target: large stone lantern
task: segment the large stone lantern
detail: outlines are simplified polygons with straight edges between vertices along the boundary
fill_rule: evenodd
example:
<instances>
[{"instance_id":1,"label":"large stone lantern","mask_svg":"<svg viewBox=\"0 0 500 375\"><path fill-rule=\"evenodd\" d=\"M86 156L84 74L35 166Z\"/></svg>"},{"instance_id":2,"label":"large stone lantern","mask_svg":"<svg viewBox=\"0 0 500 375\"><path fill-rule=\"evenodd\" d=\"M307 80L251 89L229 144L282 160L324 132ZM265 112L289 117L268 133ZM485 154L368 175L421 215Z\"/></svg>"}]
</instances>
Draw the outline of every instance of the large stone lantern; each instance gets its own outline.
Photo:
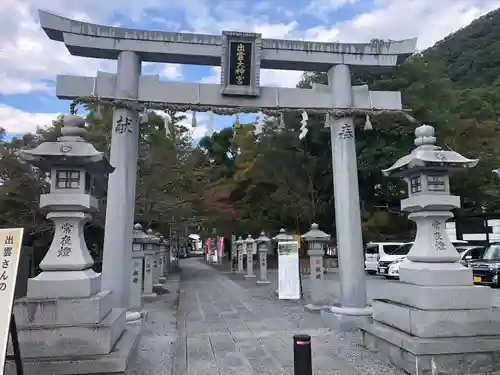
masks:
<instances>
[{"instance_id":1,"label":"large stone lantern","mask_svg":"<svg viewBox=\"0 0 500 375\"><path fill-rule=\"evenodd\" d=\"M458 253L450 241L445 230L445 221L453 216L451 210L460 207L460 198L450 194L449 175L454 171L476 166L479 160L466 158L451 150L444 150L435 145L434 127L424 125L416 129L415 149L408 155L401 158L391 167L383 171L386 176L402 176L408 185L408 198L401 201L401 207L417 225L417 232L414 244L407 257L400 266L400 282L393 284L373 302L373 319L362 328L364 345L380 354L408 372L414 374L464 374L493 373L498 370L497 359L500 353L500 314L492 307L491 288L473 286L472 269L460 265Z\"/></svg>"},{"instance_id":2,"label":"large stone lantern","mask_svg":"<svg viewBox=\"0 0 500 375\"><path fill-rule=\"evenodd\" d=\"M318 224L313 223L310 230L301 236L308 245L308 250L307 252L310 258L310 292L312 303L311 305L306 306L314 310L316 306L320 306L324 298L324 287L323 283L324 275L324 247L331 237L330 235L320 230Z\"/></svg>"},{"instance_id":3,"label":"large stone lantern","mask_svg":"<svg viewBox=\"0 0 500 375\"><path fill-rule=\"evenodd\" d=\"M91 218L91 214L98 210L98 203L96 198L92 196L92 184L94 178L100 178L113 170L103 153L96 151L94 147L82 138L86 133L84 119L76 116L65 116L61 130L62 135L57 142L44 142L34 149L19 152L19 157L28 163L50 174L50 193L40 195L40 209L47 213L46 217L54 222L55 234L47 254L40 264L42 272L36 277L29 280L28 285L27 296L35 298L88 297L100 291L100 275L91 269L94 263L86 245L83 232L84 226Z\"/></svg>"},{"instance_id":4,"label":"large stone lantern","mask_svg":"<svg viewBox=\"0 0 500 375\"><path fill-rule=\"evenodd\" d=\"M101 290L101 275L91 270L94 263L87 247L84 236L84 225L98 209L98 201L92 194L93 179L101 179L113 169L102 152L98 151L84 139L86 132L84 119L76 116L65 116L62 120L61 136L55 142L44 142L32 150L23 150L18 154L21 159L45 172L50 183L50 192L40 196L40 207L54 224L54 237L46 255L40 264L41 273L28 281L27 297L17 300L14 309L26 373L55 374L81 374L96 373L98 368L115 373L124 372L140 332L140 326L126 327L126 310L121 308L112 308L112 291Z\"/></svg>"}]
</instances>

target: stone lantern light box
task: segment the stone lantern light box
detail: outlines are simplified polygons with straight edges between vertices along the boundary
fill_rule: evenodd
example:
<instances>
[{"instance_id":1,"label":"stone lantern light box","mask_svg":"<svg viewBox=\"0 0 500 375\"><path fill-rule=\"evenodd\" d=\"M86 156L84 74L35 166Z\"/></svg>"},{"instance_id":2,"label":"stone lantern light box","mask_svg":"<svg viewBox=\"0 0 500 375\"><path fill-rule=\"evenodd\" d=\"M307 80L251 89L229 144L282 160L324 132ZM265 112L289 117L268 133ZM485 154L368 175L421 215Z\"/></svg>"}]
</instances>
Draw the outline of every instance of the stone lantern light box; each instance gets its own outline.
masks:
<instances>
[{"instance_id":1,"label":"stone lantern light box","mask_svg":"<svg viewBox=\"0 0 500 375\"><path fill-rule=\"evenodd\" d=\"M460 197L451 195L449 177L453 170L471 168L477 166L478 160L466 158L454 151L441 149L436 143L434 128L428 125L423 125L415 130L415 149L408 155L401 158L391 167L382 171L385 176L402 176L408 185L408 198L401 201L401 209L408 212L418 211L432 207L433 210L449 210L460 207Z\"/></svg>"}]
</instances>

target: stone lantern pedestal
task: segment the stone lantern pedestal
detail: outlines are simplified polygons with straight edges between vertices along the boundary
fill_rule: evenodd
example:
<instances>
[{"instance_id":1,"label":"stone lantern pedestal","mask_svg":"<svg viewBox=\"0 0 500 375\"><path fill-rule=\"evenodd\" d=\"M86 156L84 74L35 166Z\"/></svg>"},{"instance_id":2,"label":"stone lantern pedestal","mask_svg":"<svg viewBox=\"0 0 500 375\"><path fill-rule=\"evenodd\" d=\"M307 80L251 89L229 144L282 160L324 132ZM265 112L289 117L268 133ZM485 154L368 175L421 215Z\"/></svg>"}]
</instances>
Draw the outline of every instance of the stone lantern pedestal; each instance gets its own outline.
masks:
<instances>
[{"instance_id":1,"label":"stone lantern pedestal","mask_svg":"<svg viewBox=\"0 0 500 375\"><path fill-rule=\"evenodd\" d=\"M256 281L257 284L271 284L267 277L267 257L269 246L270 239L265 236L264 232L262 232L256 242L258 247L259 261L259 268L260 272L259 276L259 280Z\"/></svg>"},{"instance_id":2,"label":"stone lantern pedestal","mask_svg":"<svg viewBox=\"0 0 500 375\"><path fill-rule=\"evenodd\" d=\"M45 142L34 149L20 152L20 157L32 165L50 173L50 193L40 196L40 207L54 223L55 231L53 240L47 254L40 265L42 272L28 281L27 297L15 301L14 308L25 374L47 374L56 375L79 374L99 374L104 371L121 373L126 370L131 355L138 342L141 326L126 326L126 310L119 308L112 308L111 291L101 290L101 275L91 270L94 262L86 246L83 230L85 224L98 209L97 199L92 196L92 178L100 178L113 170L103 155L84 139L86 133L84 120L76 116L64 116L61 130L62 136L55 142ZM15 367L8 362L6 374L15 374Z\"/></svg>"},{"instance_id":3,"label":"stone lantern pedestal","mask_svg":"<svg viewBox=\"0 0 500 375\"><path fill-rule=\"evenodd\" d=\"M257 276L254 274L253 267L253 253L255 241L250 234L247 238L244 242L245 242L247 259L247 271L246 275L244 275L245 279L255 278Z\"/></svg>"},{"instance_id":4,"label":"stone lantern pedestal","mask_svg":"<svg viewBox=\"0 0 500 375\"><path fill-rule=\"evenodd\" d=\"M324 245L329 241L331 236L320 230L318 224L312 223L310 231L301 236L308 245L308 254L310 258L310 274L309 278L310 288L310 296L312 303L305 306L307 309L314 310L320 310L324 308L324 296L325 298L324 289Z\"/></svg>"},{"instance_id":5,"label":"stone lantern pedestal","mask_svg":"<svg viewBox=\"0 0 500 375\"><path fill-rule=\"evenodd\" d=\"M408 184L409 197L401 202L402 210L409 212L409 218L417 223L417 233L414 244L407 257L400 267L400 282L392 284L385 295L373 301L373 319L362 328L363 344L411 374L468 374L497 373L500 369L500 315L496 308L492 308L491 288L473 285L472 270L458 263L459 255L449 239L445 229L445 221L452 216L451 210L460 206L460 198L450 195L449 175L453 170L474 167L478 161L466 158L453 151L443 150L435 145L434 128L424 125L415 130L417 148L408 155L400 159L391 167L383 171L387 176L402 176Z\"/></svg>"}]
</instances>

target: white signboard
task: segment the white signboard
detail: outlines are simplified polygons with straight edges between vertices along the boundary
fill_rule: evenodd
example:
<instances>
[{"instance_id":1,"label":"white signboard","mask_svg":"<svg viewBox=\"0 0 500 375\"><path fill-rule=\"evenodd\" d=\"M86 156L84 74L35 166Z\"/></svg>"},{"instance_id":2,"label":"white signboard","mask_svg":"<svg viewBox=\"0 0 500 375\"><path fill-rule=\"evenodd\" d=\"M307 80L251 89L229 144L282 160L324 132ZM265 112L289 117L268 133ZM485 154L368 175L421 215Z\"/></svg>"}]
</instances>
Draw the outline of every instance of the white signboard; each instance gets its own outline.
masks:
<instances>
[{"instance_id":1,"label":"white signboard","mask_svg":"<svg viewBox=\"0 0 500 375\"><path fill-rule=\"evenodd\" d=\"M279 299L300 299L300 286L299 263L299 243L295 241L278 242L278 262L279 266L278 281L278 293Z\"/></svg>"},{"instance_id":2,"label":"white signboard","mask_svg":"<svg viewBox=\"0 0 500 375\"><path fill-rule=\"evenodd\" d=\"M0 374L4 373L5 358L9 336L9 329L13 303L15 287L22 242L23 232L23 228L15 228L11 229L0 229Z\"/></svg>"}]
</instances>

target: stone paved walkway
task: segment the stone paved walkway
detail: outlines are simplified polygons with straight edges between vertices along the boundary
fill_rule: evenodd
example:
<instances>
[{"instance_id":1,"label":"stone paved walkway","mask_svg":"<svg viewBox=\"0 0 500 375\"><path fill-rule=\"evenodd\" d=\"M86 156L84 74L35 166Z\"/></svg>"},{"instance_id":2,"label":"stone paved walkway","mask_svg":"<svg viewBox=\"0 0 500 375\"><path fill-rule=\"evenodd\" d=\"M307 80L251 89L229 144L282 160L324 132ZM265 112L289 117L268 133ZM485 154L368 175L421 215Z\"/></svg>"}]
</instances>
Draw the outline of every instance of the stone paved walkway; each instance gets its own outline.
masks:
<instances>
[{"instance_id":1,"label":"stone paved walkway","mask_svg":"<svg viewBox=\"0 0 500 375\"><path fill-rule=\"evenodd\" d=\"M303 333L312 335L313 365L314 375L331 374L345 375L376 374L393 375L402 373L376 358L373 354L359 346L359 334L343 334L326 330L321 323L319 315L303 310L303 301L281 301L270 298L259 298L252 291L255 280L244 280L243 275L231 276L240 279L234 281L213 268L196 259L189 259L182 262L182 277L178 318L177 346L172 375L192 375L196 374L215 375L264 375L293 374L293 334ZM159 339L158 345L166 344L165 340ZM142 356L148 349L142 346ZM162 349L152 349L157 352ZM160 374L169 374L165 371Z\"/></svg>"}]
</instances>

